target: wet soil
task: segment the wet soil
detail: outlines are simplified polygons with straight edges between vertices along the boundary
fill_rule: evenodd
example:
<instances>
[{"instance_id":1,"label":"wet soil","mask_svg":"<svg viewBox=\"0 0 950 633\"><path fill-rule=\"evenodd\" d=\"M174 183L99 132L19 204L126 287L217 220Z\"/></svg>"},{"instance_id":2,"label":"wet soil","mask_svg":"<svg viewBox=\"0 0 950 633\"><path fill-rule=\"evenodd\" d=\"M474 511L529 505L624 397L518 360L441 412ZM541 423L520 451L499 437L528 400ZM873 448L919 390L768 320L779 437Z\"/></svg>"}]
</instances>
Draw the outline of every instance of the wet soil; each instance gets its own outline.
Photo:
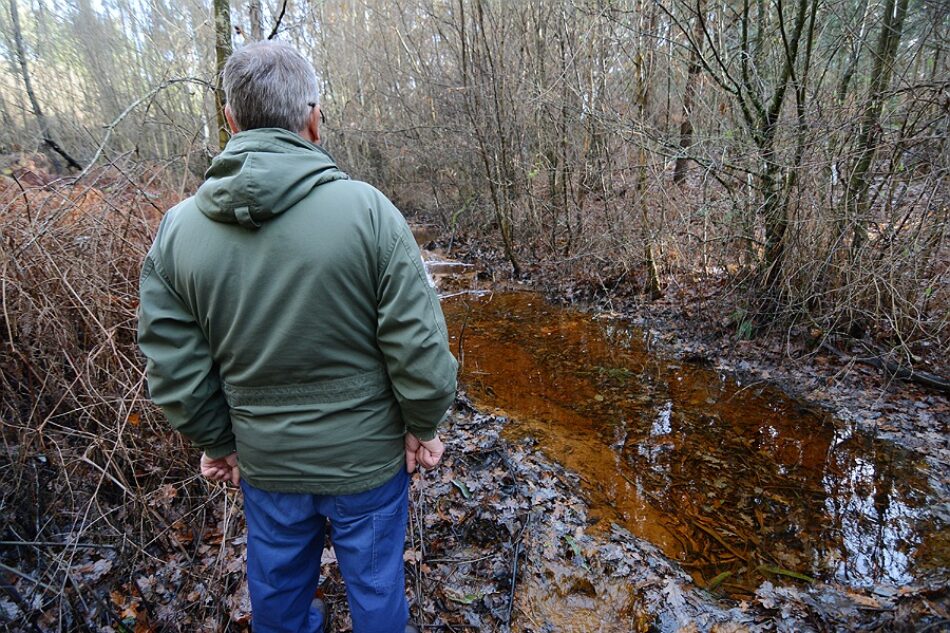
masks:
<instances>
[{"instance_id":1,"label":"wet soil","mask_svg":"<svg viewBox=\"0 0 950 633\"><path fill-rule=\"evenodd\" d=\"M950 622L944 532L931 526L946 495L932 492L934 472L905 450L872 439L771 387L747 383L698 363L678 361L652 348L654 338L625 321L551 306L534 293L489 293L494 284L475 267L427 252L427 267L442 296L456 352L463 361L463 390L440 433L447 448L442 464L413 476L406 569L412 616L422 630L521 633L788 632L940 630ZM174 579L183 565L170 561L165 570L137 580L144 604L158 603L158 620L178 631ZM334 616L334 631L352 631L340 572L330 549L324 557L322 594ZM219 518L221 551L206 545L207 553L233 573L243 568L243 545L226 517ZM228 597L232 625L249 621L246 586L242 581ZM207 593L203 583L187 599Z\"/></svg>"},{"instance_id":2,"label":"wet soil","mask_svg":"<svg viewBox=\"0 0 950 633\"><path fill-rule=\"evenodd\" d=\"M776 365L757 371L727 363L680 331L678 337L641 320L634 323L607 311L584 312L547 303L538 293L510 291L522 284L499 284L477 266L461 264L430 250L428 268L440 291L457 355L463 363L462 385L477 414L467 427L498 434L496 450L517 462L519 478L533 491L555 490L530 500L529 525L517 534L525 553L511 630L537 631L758 630L913 630L917 624L947 624L948 497L946 464L935 454L901 448L914 445L913 437L896 434L900 444L877 440L860 417L832 415L823 399L800 400L787 395L767 377L783 375ZM515 493L491 487L454 501L481 506L486 521L524 505ZM492 478L499 470L474 461L441 477L450 494L470 476ZM942 404L925 397L909 410L937 416ZM484 600L497 625L505 616ZM472 430L447 430L448 438ZM817 371L822 387L830 383Z\"/></svg>"},{"instance_id":3,"label":"wet soil","mask_svg":"<svg viewBox=\"0 0 950 633\"><path fill-rule=\"evenodd\" d=\"M938 500L927 481L927 466L909 452L837 423L828 415L765 385L745 385L728 375L695 364L665 360L650 353L638 331L625 323L550 305L540 295L524 292L457 296L443 304L461 366L464 386L477 405L511 419L505 433L511 438L534 437L546 454L579 474L589 501L594 530L606 531L614 522L656 545L690 572L697 583L736 596L752 594L761 582L818 579L852 586L903 585L914 580L915 570L947 567L947 533L926 510Z\"/></svg>"}]
</instances>

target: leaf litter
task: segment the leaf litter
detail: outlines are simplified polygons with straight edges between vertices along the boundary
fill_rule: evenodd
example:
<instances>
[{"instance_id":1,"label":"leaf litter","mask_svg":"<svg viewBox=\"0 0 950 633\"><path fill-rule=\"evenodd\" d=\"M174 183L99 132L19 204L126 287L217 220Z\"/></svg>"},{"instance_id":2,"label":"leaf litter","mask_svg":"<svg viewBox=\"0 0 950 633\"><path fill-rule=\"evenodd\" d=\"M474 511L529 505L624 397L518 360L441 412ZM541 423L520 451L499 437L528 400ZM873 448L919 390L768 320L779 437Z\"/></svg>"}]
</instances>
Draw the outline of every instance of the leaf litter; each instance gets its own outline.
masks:
<instances>
[{"instance_id":1,"label":"leaf litter","mask_svg":"<svg viewBox=\"0 0 950 633\"><path fill-rule=\"evenodd\" d=\"M885 598L872 592L816 582L800 585L762 584L753 599L746 601L724 600L702 589L680 565L666 557L657 547L615 524L607 535L588 530L590 520L578 477L545 457L529 439L513 443L501 436L508 418L479 413L462 397L447 429L447 461L412 484L414 527L424 555L407 566L413 599L423 624L441 627L468 626L487 631L681 631L785 631L902 630L905 622L938 622L945 614L946 589L939 578L901 589L900 594ZM464 481L472 496L464 497L452 481ZM514 577L516 550L519 563Z\"/></svg>"},{"instance_id":2,"label":"leaf litter","mask_svg":"<svg viewBox=\"0 0 950 633\"><path fill-rule=\"evenodd\" d=\"M529 437L512 443L501 435L508 418L477 412L463 394L445 427L446 460L435 469L414 477L406 567L413 617L428 630L510 631L532 633L563 631L900 631L933 625L935 630L947 620L946 585L940 577L904 587L861 590L822 583L792 584L763 583L749 601L724 600L702 589L682 567L665 556L660 549L616 524L606 533L588 530L591 520L578 476L546 458ZM88 622L94 622L104 609L113 612L112 624L93 628L108 633L167 631L248 631L251 623L244 569L244 541L239 495L220 486L196 512L166 488L158 494L169 529L152 545L152 559L118 577L110 567L117 550L88 548L70 570L70 578L86 597ZM334 613L337 631L351 631L341 581L331 548L324 555L322 592ZM9 631L28 630L16 622L24 613L40 609L36 622L42 631L56 628L52 613L7 597L0 604ZM7 575L4 580L15 596L31 596L33 587L28 579Z\"/></svg>"},{"instance_id":3,"label":"leaf litter","mask_svg":"<svg viewBox=\"0 0 950 633\"><path fill-rule=\"evenodd\" d=\"M447 461L434 470L414 477L407 569L413 615L425 630L540 631L716 631L878 631L945 630L948 621L946 569L936 569L905 586L860 588L777 577L761 584L750 598L729 601L702 589L678 563L666 557L658 547L615 524L607 531L591 531L592 515L579 476L546 458L530 436L512 442L501 435L508 418L477 412L463 394L445 427ZM117 633L164 631L249 631L251 620L244 570L244 539L239 496L232 490L184 479L180 469L147 494L148 522L164 526L159 533L137 534L108 527L135 524L130 500L101 498L83 502L105 504L104 521L71 532L81 517L53 514L59 506L49 503L51 529L43 533L50 543L32 545L13 556L5 548L0 578L0 627L8 631L89 630ZM344 594L331 549L324 555L324 582L320 589L337 616L337 631L349 631ZM43 454L17 454L17 445L9 445L9 458L30 463L45 499L56 478ZM947 415L944 401L933 399L920 411L924 422ZM891 400L861 411L870 420L875 407L887 416L888 407L901 408ZM97 480L100 474L79 464L73 474ZM129 425L151 432L136 416L129 416ZM65 613L56 600L78 605ZM945 434L937 434L933 442L946 446ZM29 545L18 533L4 536ZM945 504L934 513L950 516ZM70 613L82 613L83 620L67 618ZM605 370L608 379L624 379Z\"/></svg>"}]
</instances>

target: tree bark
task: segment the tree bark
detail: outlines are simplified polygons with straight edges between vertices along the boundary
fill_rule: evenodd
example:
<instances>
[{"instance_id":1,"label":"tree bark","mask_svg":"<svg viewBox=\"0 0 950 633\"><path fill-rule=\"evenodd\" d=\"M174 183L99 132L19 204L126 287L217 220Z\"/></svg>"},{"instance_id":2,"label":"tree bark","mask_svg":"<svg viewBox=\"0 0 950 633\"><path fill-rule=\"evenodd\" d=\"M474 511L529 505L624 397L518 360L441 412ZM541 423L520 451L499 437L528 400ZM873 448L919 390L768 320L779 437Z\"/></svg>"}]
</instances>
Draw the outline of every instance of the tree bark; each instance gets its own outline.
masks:
<instances>
[{"instance_id":1,"label":"tree bark","mask_svg":"<svg viewBox=\"0 0 950 633\"><path fill-rule=\"evenodd\" d=\"M685 179L687 167L689 160L686 154L692 144L693 133L692 114L693 103L701 70L701 59L703 44L703 15L705 11L706 0L697 0L697 14L694 26L693 40L694 44L691 48L683 99L680 130L680 153L675 162L673 177L673 183L680 183Z\"/></svg>"},{"instance_id":2,"label":"tree bark","mask_svg":"<svg viewBox=\"0 0 950 633\"><path fill-rule=\"evenodd\" d=\"M645 236L644 254L646 271L645 291L651 300L659 299L662 295L662 291L656 258L655 242L648 200L648 167L649 159L646 145L646 135L643 135L637 153L639 163L636 178L636 203L639 208ZM636 78L636 111L640 124L645 127L649 113L650 97L650 82L653 63L653 43L645 43L642 36L637 43L640 49L635 59L634 71ZM656 13L655 5L647 12L644 1L641 5L640 32L646 34L655 33Z\"/></svg>"},{"instance_id":3,"label":"tree bark","mask_svg":"<svg viewBox=\"0 0 950 633\"><path fill-rule=\"evenodd\" d=\"M215 25L215 110L218 133L219 149L224 149L230 137L229 131L224 112L225 102L225 97L222 85L222 77L225 64L232 51L230 6L228 0L213 0L213 5Z\"/></svg>"},{"instance_id":4,"label":"tree bark","mask_svg":"<svg viewBox=\"0 0 950 633\"><path fill-rule=\"evenodd\" d=\"M16 52L25 89L38 122L44 143L48 148L61 156L72 169L81 170L82 166L57 143L52 134L49 122L42 110L36 96L33 88L23 43L17 5L17 0L9 0L10 12Z\"/></svg>"},{"instance_id":5,"label":"tree bark","mask_svg":"<svg viewBox=\"0 0 950 633\"><path fill-rule=\"evenodd\" d=\"M249 13L251 32L251 38L255 41L260 41L263 39L262 12L261 0L250 0L249 5Z\"/></svg>"},{"instance_id":6,"label":"tree bark","mask_svg":"<svg viewBox=\"0 0 950 633\"><path fill-rule=\"evenodd\" d=\"M787 199L778 180L782 169L776 159L775 142L777 127L789 85L798 81L795 74L803 32L808 16L808 0L799 0L791 37L785 37L782 10L782 0L777 1L779 24L782 34L785 57L781 78L776 85L768 108L761 118L758 134L760 151L767 165L759 177L763 194L763 213L765 225L765 265L767 272L766 278L768 286L774 287L781 275L785 256L788 221Z\"/></svg>"},{"instance_id":7,"label":"tree bark","mask_svg":"<svg viewBox=\"0 0 950 633\"><path fill-rule=\"evenodd\" d=\"M515 253L512 222L512 214L513 206L511 198L513 168L509 161L508 140L503 124L503 114L498 83L503 75L497 71L492 53L490 37L485 27L484 18L484 8L481 0L476 0L473 28L473 35L476 39L473 45L473 55L477 49L477 45L481 43L482 53L487 63L488 71L487 75L491 92L493 117L499 155L494 160L494 170L492 170L487 147L483 140L480 140L481 151L492 194L493 203L505 254L511 264L514 278L521 275L521 268ZM474 112L481 110L476 101L472 119L477 133L481 134ZM478 87L474 87L473 95L477 94Z\"/></svg>"},{"instance_id":8,"label":"tree bark","mask_svg":"<svg viewBox=\"0 0 950 633\"><path fill-rule=\"evenodd\" d=\"M893 71L893 65L902 34L904 20L907 12L908 0L885 0L882 29L875 55L868 95L863 111L861 128L856 147L857 161L852 171L846 198L846 217L853 218L852 253L857 253L867 239L866 217L868 210L867 194L869 187L868 173L875 157L881 134L880 121L884 99L884 93L889 87Z\"/></svg>"}]
</instances>

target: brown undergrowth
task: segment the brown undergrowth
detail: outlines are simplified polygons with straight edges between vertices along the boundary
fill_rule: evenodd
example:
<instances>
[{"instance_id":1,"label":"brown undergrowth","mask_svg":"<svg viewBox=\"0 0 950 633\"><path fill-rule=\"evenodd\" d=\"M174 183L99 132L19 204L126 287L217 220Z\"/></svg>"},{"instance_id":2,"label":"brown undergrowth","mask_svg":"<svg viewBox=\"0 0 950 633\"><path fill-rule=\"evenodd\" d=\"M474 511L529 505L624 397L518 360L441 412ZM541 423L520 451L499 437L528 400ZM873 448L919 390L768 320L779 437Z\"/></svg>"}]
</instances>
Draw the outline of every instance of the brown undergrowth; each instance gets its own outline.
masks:
<instances>
[{"instance_id":1,"label":"brown undergrowth","mask_svg":"<svg viewBox=\"0 0 950 633\"><path fill-rule=\"evenodd\" d=\"M134 342L138 270L161 213L176 200L153 185L163 179L159 169L113 166L88 173L77 183L28 178L14 170L0 181L0 400L0 627L13 631L246 631L250 622L243 577L243 542L239 495L221 486L212 486L195 475L196 454L167 427L147 398L141 360ZM473 418L448 440L460 456L430 476L428 492L416 488L408 568L414 614L427 624L500 631L514 617L527 632L544 608L538 601L549 589L537 552L547 552L557 570L571 569L559 591L586 599L590 587L575 578L579 573L599 588L605 579L653 573L632 563L618 576L616 543L643 558L642 546L624 535L613 544L589 542L577 534L584 524L581 503L533 452L509 454L504 443L475 444L484 436L485 420ZM642 595L628 597L631 605L644 600L649 613L663 613L663 595L683 600L666 571L641 585ZM324 587L343 624L346 620L337 576ZM747 618L703 605L724 620ZM644 630L649 630L653 616L645 615ZM532 505L547 511L532 516ZM478 256L476 241L467 245Z\"/></svg>"},{"instance_id":2,"label":"brown undergrowth","mask_svg":"<svg viewBox=\"0 0 950 633\"><path fill-rule=\"evenodd\" d=\"M88 173L81 182L35 180L13 171L0 182L0 330L4 338L0 356L0 415L2 419L2 457L0 463L0 571L2 613L10 630L140 630L135 624L149 607L136 597L139 592L132 579L174 551L180 570L169 586L186 597L201 583L212 584L228 573L223 566L196 565L208 540L221 537L220 492L209 495L209 486L194 475L191 455L180 439L168 431L160 415L147 401L142 361L135 346L138 271L162 210L172 201L151 188L163 175L155 170L112 167ZM195 622L221 611L216 598L200 599L190 605Z\"/></svg>"},{"instance_id":3,"label":"brown undergrowth","mask_svg":"<svg viewBox=\"0 0 950 633\"><path fill-rule=\"evenodd\" d=\"M702 305L709 310L720 336L741 339L792 338L809 353L827 343L859 358L874 357L887 365L888 371L922 371L950 379L947 353L950 348L950 272L945 193L938 186L933 197L911 196L899 210L880 201L872 210L870 239L859 247L839 235L843 220L835 212L836 197L828 191L829 200L805 198L796 207L797 218L789 230L781 267L776 274L764 265L761 235L740 221L746 212L729 188L693 180L671 187L666 173L658 169L644 195L649 215L639 218L634 198L603 199L590 196L573 208L571 231L547 217L535 218L529 211L534 205L524 201L512 223L513 243L523 281L548 288L558 299L616 310L650 306L647 246L651 245L662 293L654 299L661 305ZM429 222L442 237L437 243L447 256L478 262L492 278L503 283L513 278L496 225L488 220L486 210L471 204L450 217L444 210L396 188L389 194L417 213L420 222ZM527 200L544 200L544 192L532 190Z\"/></svg>"}]
</instances>

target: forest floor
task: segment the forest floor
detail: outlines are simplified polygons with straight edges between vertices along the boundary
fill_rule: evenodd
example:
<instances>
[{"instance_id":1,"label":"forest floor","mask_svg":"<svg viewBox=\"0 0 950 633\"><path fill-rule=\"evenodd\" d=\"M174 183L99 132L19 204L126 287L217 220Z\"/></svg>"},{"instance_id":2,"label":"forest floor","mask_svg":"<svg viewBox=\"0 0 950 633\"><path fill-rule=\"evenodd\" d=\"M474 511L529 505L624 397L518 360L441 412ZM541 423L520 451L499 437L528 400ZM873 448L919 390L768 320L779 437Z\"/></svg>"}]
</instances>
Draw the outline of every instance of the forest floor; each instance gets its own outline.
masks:
<instances>
[{"instance_id":1,"label":"forest floor","mask_svg":"<svg viewBox=\"0 0 950 633\"><path fill-rule=\"evenodd\" d=\"M410 540L406 556L412 615L424 631L606 632L783 631L940 631L950 626L947 568L935 569L904 586L854 587L776 577L739 600L705 589L659 548L616 524L605 530L590 530L593 520L580 476L552 460L531 437L512 439L504 433L513 421L494 411L480 409L463 389L445 425L446 458L437 468L414 476L411 491ZM240 496L235 490L205 483L178 464L148 463L146 473L165 472L164 484L138 496L118 485L113 496L102 494L93 471L67 494L51 489L52 465L45 455L7 445L10 460L40 473L35 490L36 515L54 527L69 524L75 508L96 508L105 518L74 542L63 532L63 543L5 534L0 581L0 631L90 630L115 633L248 631L252 625L244 571L244 536ZM949 517L947 399L901 382L884 380L876 370L844 365L836 355L788 354L785 339L775 336L740 341L723 321L706 317L723 311L693 290L670 291L664 299L649 304L619 293L598 294L597 284L566 284L541 270L530 283L492 279L499 260L472 241L451 254L469 264L482 286L530 288L592 312L626 317L649 337L654 353L675 358L701 358L704 364L757 381L774 382L794 395L911 449L929 462L932 483L940 489L944 534ZM330 547L324 557L322 592L334 616L334 632L351 631L342 582ZM171 433L141 438L154 443L156 456L170 455ZM430 247L445 247L446 241L436 237ZM176 451L183 464L193 456ZM89 462L68 454L70 463Z\"/></svg>"},{"instance_id":2,"label":"forest floor","mask_svg":"<svg viewBox=\"0 0 950 633\"><path fill-rule=\"evenodd\" d=\"M763 582L751 599L729 600L705 590L654 546L615 525L607 535L588 532L587 500L580 492L576 475L547 459L528 438L512 443L500 434L507 420L476 409L464 396L448 430L453 457L433 475L437 483L423 492L440 499L459 522L446 521L446 510L421 517L426 527L438 536L440 565L423 565L415 583L422 612L435 624L465 623L483 630L549 631L754 630L821 631L868 630L941 630L950 625L946 567L903 587L878 586L862 589L826 583ZM549 299L595 313L623 318L643 332L655 354L700 363L739 377L748 385L772 383L802 401L830 412L840 422L905 447L928 464L931 484L942 502L935 512L944 548L950 516L950 404L945 396L882 375L878 369L844 361L840 355L806 349L805 343L779 332L749 340L739 337L729 319L708 316L725 314L716 286L671 288L663 299L649 303L632 294L603 292L603 286L563 283L563 270L550 274L538 270L529 282L494 281L490 270L504 265L476 243L469 243L452 253L475 268L467 274L494 291L528 288L545 293ZM446 242L435 239L424 245L443 253ZM520 550L524 558L520 574L512 573ZM518 578L513 591L509 579Z\"/></svg>"},{"instance_id":3,"label":"forest floor","mask_svg":"<svg viewBox=\"0 0 950 633\"><path fill-rule=\"evenodd\" d=\"M898 588L854 589L837 585L765 582L749 600L728 600L700 588L683 569L648 542L615 525L607 534L589 533L588 507L577 476L544 456L530 440L511 442L501 437L508 419L477 411L462 392L445 425L446 459L435 469L415 475L411 489L410 540L406 555L411 614L423 631L610 632L623 633L674 632L940 631L950 620L945 570L928 580ZM247 631L251 622L244 574L244 544L239 495L219 491L209 498L208 528L199 540L176 519L172 535L189 556L166 550L124 584L113 587L110 597L125 625L99 629L103 631ZM344 588L331 547L325 552L321 590L334 616L334 632L350 631ZM176 499L168 494L157 502L170 519L174 518ZM88 574L96 574L96 564L89 562ZM216 613L227 613L226 623Z\"/></svg>"}]
</instances>

